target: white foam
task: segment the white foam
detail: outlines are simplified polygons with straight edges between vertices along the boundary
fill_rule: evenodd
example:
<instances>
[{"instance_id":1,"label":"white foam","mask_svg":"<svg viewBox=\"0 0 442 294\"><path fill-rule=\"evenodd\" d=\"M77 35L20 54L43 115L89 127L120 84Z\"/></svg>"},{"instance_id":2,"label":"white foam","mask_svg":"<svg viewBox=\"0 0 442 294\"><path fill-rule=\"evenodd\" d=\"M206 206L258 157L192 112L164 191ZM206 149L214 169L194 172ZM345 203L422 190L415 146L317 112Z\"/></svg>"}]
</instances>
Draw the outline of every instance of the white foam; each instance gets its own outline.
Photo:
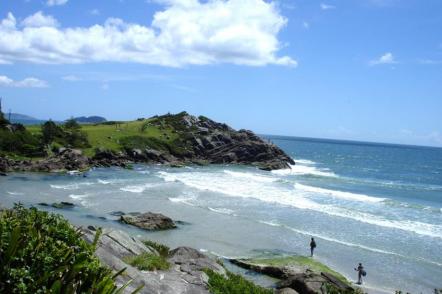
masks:
<instances>
[{"instance_id":1,"label":"white foam","mask_svg":"<svg viewBox=\"0 0 442 294\"><path fill-rule=\"evenodd\" d=\"M317 168L313 166L298 164L294 165L290 165L290 169L273 170L272 172L273 174L282 175L311 175L325 177L336 177L338 176L334 173L325 168L321 169Z\"/></svg>"},{"instance_id":2,"label":"white foam","mask_svg":"<svg viewBox=\"0 0 442 294\"><path fill-rule=\"evenodd\" d=\"M226 170L223 171L223 172L230 176L237 177L243 179L251 180L261 182L267 183L274 182L278 180L277 178L260 175L249 172L241 172Z\"/></svg>"},{"instance_id":3,"label":"white foam","mask_svg":"<svg viewBox=\"0 0 442 294\"><path fill-rule=\"evenodd\" d=\"M72 190L75 190L80 188L80 186L87 186L92 185L95 183L88 182L84 182L82 183L78 183L62 185L58 185L50 184L50 187L54 189Z\"/></svg>"},{"instance_id":4,"label":"white foam","mask_svg":"<svg viewBox=\"0 0 442 294\"><path fill-rule=\"evenodd\" d=\"M158 185L154 184L146 183L147 184L135 185L131 185L120 188L121 191L129 192L134 193L141 193L150 188L157 186Z\"/></svg>"},{"instance_id":5,"label":"white foam","mask_svg":"<svg viewBox=\"0 0 442 294\"><path fill-rule=\"evenodd\" d=\"M75 200L80 200L89 196L88 194L70 194L69 197Z\"/></svg>"},{"instance_id":6,"label":"white foam","mask_svg":"<svg viewBox=\"0 0 442 294\"><path fill-rule=\"evenodd\" d=\"M186 204L192 206L197 206L190 202L195 199L192 197L169 197L168 200L174 203L181 203Z\"/></svg>"},{"instance_id":7,"label":"white foam","mask_svg":"<svg viewBox=\"0 0 442 294\"><path fill-rule=\"evenodd\" d=\"M295 159L296 164L307 165L315 165L316 163L316 162L306 159Z\"/></svg>"},{"instance_id":8,"label":"white foam","mask_svg":"<svg viewBox=\"0 0 442 294\"><path fill-rule=\"evenodd\" d=\"M324 195L328 195L336 198L354 201L367 202L377 203L386 200L385 198L382 198L370 196L367 195L348 192L336 190L332 190L316 187L315 187L297 183L294 185L296 189L306 192L311 193Z\"/></svg>"},{"instance_id":9,"label":"white foam","mask_svg":"<svg viewBox=\"0 0 442 294\"><path fill-rule=\"evenodd\" d=\"M98 179L97 182L101 184L106 185L111 183L111 181Z\"/></svg>"},{"instance_id":10,"label":"white foam","mask_svg":"<svg viewBox=\"0 0 442 294\"><path fill-rule=\"evenodd\" d=\"M308 192L278 186L277 183L267 183L254 181L250 180L245 182L242 178L229 176L225 173L205 172L199 172L169 173L163 172L159 177L164 177L171 181L178 181L188 186L199 190L220 193L226 196L255 199L265 202L294 207L300 209L306 209L332 216L342 217L369 224L384 227L401 230L427 236L442 238L442 226L438 225L415 221L395 219L398 216L392 215L390 219L380 216L351 209L344 208L336 206L320 204L309 199ZM359 196L337 193L341 197L350 197L359 199ZM368 196L364 199L370 202L376 201Z\"/></svg>"},{"instance_id":11,"label":"white foam","mask_svg":"<svg viewBox=\"0 0 442 294\"><path fill-rule=\"evenodd\" d=\"M18 192L13 192L7 191L8 194L11 195L17 196L22 195L24 195L24 193Z\"/></svg>"},{"instance_id":12,"label":"white foam","mask_svg":"<svg viewBox=\"0 0 442 294\"><path fill-rule=\"evenodd\" d=\"M234 213L234 211L230 209L226 208L216 208L208 207L209 210L214 212L222 214L233 215Z\"/></svg>"},{"instance_id":13,"label":"white foam","mask_svg":"<svg viewBox=\"0 0 442 294\"><path fill-rule=\"evenodd\" d=\"M70 175L77 175L81 173L79 170L74 170L66 172Z\"/></svg>"},{"instance_id":14,"label":"white foam","mask_svg":"<svg viewBox=\"0 0 442 294\"><path fill-rule=\"evenodd\" d=\"M164 181L169 182L173 182L177 181L177 180L176 176L167 172L161 171L159 172L158 173L159 177L163 179Z\"/></svg>"}]
</instances>

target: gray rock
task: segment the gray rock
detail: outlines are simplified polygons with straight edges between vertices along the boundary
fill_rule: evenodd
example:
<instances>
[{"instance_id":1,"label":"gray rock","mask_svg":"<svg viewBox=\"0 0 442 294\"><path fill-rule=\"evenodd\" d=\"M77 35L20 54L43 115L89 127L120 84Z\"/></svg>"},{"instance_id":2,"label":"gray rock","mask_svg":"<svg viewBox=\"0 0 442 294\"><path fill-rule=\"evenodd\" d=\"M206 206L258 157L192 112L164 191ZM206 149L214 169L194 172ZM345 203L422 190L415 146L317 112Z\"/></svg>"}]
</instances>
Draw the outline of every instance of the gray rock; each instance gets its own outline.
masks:
<instances>
[{"instance_id":1,"label":"gray rock","mask_svg":"<svg viewBox=\"0 0 442 294\"><path fill-rule=\"evenodd\" d=\"M275 291L275 294L299 294L298 292L293 289L289 288L282 288L284 289L279 289Z\"/></svg>"},{"instance_id":2,"label":"gray rock","mask_svg":"<svg viewBox=\"0 0 442 294\"><path fill-rule=\"evenodd\" d=\"M126 268L125 272L117 278L117 284L121 286L130 280L134 281L125 289L124 293L130 293L142 284L144 286L140 293L175 294L208 294L208 277L202 270L206 268L210 268L224 275L225 271L217 262L194 249L186 247L181 247L171 251L171 255L168 260L171 264L170 270L164 271L141 271L127 264L123 261L124 257L136 255L146 252L155 253L154 251L146 246L136 238L131 237L125 233L120 231L105 229L97 244L96 254L100 261L115 271ZM96 232L88 229L83 229L85 241L92 243Z\"/></svg>"},{"instance_id":3,"label":"gray rock","mask_svg":"<svg viewBox=\"0 0 442 294\"><path fill-rule=\"evenodd\" d=\"M172 219L168 217L158 213L147 212L142 214L125 214L120 216L120 222L128 224L133 225L142 229L149 230L164 230L176 228L176 226Z\"/></svg>"}]
</instances>

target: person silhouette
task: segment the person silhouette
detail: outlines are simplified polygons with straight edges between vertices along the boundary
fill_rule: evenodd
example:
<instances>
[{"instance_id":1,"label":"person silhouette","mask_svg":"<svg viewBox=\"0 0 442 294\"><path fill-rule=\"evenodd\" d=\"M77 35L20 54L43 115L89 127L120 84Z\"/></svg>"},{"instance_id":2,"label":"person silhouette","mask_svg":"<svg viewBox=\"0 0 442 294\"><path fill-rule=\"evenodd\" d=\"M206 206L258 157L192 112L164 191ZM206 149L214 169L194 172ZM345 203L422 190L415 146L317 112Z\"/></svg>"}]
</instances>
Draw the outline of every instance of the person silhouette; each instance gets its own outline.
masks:
<instances>
[{"instance_id":1,"label":"person silhouette","mask_svg":"<svg viewBox=\"0 0 442 294\"><path fill-rule=\"evenodd\" d=\"M312 258L314 254L314 250L316 247L316 243L313 237L311 239L310 246L311 252L311 256Z\"/></svg>"},{"instance_id":2,"label":"person silhouette","mask_svg":"<svg viewBox=\"0 0 442 294\"><path fill-rule=\"evenodd\" d=\"M357 284L361 285L362 283L362 277L366 275L366 273L363 266L362 267L362 263L359 263L358 267L354 269L354 270L358 272L358 280Z\"/></svg>"}]
</instances>

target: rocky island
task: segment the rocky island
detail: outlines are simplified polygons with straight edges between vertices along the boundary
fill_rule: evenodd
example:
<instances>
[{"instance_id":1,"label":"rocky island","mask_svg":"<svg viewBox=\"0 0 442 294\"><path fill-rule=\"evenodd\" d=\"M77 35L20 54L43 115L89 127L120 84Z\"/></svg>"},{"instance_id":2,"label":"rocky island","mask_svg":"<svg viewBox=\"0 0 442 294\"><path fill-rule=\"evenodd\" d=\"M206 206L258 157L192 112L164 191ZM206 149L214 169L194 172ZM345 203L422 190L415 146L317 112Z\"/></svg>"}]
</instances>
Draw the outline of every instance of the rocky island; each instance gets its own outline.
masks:
<instances>
[{"instance_id":1,"label":"rocky island","mask_svg":"<svg viewBox=\"0 0 442 294\"><path fill-rule=\"evenodd\" d=\"M49 121L41 126L25 126L4 122L0 128L2 137L9 139L11 143L4 141L0 147L0 172L23 171L37 171L50 172L71 171L75 170L82 171L94 166L119 166L128 167L132 163L157 163L178 166L190 164L242 164L253 165L264 170L271 170L288 168L295 163L293 159L286 154L280 148L256 135L252 131L242 130L237 131L225 124L216 122L204 116L195 117L185 112L175 114L169 114L128 122L120 122L112 121L80 126L73 119L60 126ZM23 149L13 145L15 141L22 144ZM31 142L20 142L24 138ZM15 134L17 138L11 139Z\"/></svg>"}]
</instances>

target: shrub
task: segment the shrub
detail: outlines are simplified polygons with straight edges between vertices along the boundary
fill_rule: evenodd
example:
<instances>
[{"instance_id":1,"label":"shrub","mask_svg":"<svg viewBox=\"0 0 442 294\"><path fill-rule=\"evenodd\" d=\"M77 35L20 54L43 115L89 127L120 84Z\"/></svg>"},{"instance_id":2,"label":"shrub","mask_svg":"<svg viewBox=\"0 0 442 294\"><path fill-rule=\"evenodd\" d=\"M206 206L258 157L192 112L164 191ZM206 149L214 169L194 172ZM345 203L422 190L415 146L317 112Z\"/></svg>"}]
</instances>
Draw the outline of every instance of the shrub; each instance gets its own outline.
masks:
<instances>
[{"instance_id":1,"label":"shrub","mask_svg":"<svg viewBox=\"0 0 442 294\"><path fill-rule=\"evenodd\" d=\"M165 270L169 269L170 265L166 259L165 257L151 253L146 252L136 256L131 256L124 258L125 262L133 266L138 268L140 270L145 270L149 271L158 270Z\"/></svg>"},{"instance_id":2,"label":"shrub","mask_svg":"<svg viewBox=\"0 0 442 294\"><path fill-rule=\"evenodd\" d=\"M36 156L40 156L44 155L43 149L39 139L23 128L17 128L17 130L0 129L0 150L7 152L14 153L22 155L31 157Z\"/></svg>"},{"instance_id":3,"label":"shrub","mask_svg":"<svg viewBox=\"0 0 442 294\"><path fill-rule=\"evenodd\" d=\"M170 249L169 247L163 244L158 243L150 240L146 240L142 242L148 247L150 247L156 250L159 254L161 256L166 257L164 258L168 257Z\"/></svg>"},{"instance_id":4,"label":"shrub","mask_svg":"<svg viewBox=\"0 0 442 294\"><path fill-rule=\"evenodd\" d=\"M208 269L204 271L209 277L209 289L211 293L216 294L241 294L245 293L252 294L271 294L274 292L272 290L261 287L247 280L241 276L227 271L227 278L222 275Z\"/></svg>"},{"instance_id":5,"label":"shrub","mask_svg":"<svg viewBox=\"0 0 442 294\"><path fill-rule=\"evenodd\" d=\"M0 211L0 293L116 293L117 289L114 283L114 277L110 270L102 266L94 255L94 244L90 245L83 240L79 231L74 229L62 216L39 211L35 208L26 209L21 205L16 205L13 209Z\"/></svg>"}]
</instances>

